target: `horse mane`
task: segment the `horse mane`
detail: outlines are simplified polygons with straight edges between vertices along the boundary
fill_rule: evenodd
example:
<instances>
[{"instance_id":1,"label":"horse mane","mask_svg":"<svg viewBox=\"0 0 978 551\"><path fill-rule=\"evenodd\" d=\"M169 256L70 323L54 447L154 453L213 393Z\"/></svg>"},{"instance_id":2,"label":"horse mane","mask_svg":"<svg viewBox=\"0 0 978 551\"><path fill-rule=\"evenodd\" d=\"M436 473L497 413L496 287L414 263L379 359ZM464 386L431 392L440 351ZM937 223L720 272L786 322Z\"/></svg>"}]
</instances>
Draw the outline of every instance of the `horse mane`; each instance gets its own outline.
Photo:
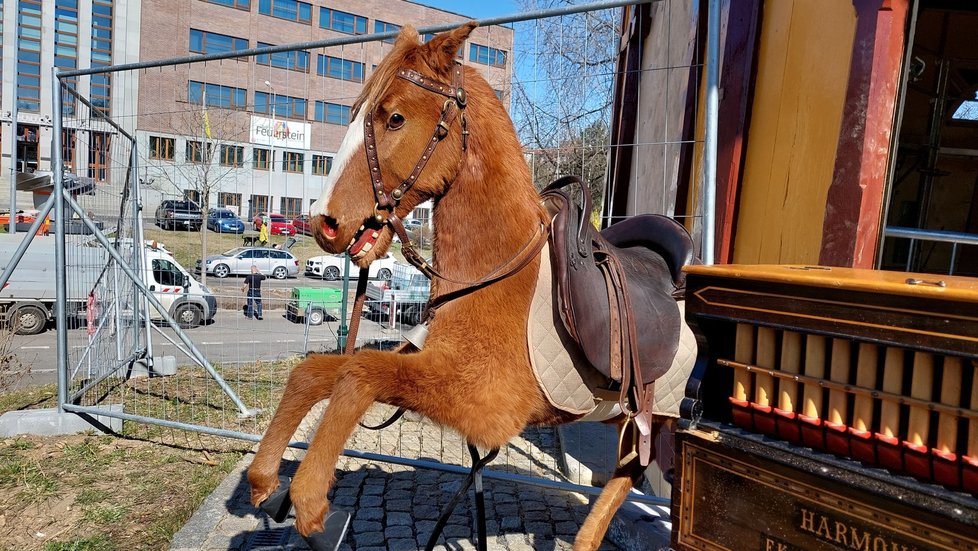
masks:
<instances>
[{"instance_id":1,"label":"horse mane","mask_svg":"<svg viewBox=\"0 0 978 551\"><path fill-rule=\"evenodd\" d=\"M400 67L415 59L418 49L422 44L419 35L413 26L409 24L403 27L396 40L393 49L381 62L366 80L362 90L352 107L355 114L365 103L373 106L382 98L391 84L396 78L396 74Z\"/></svg>"}]
</instances>

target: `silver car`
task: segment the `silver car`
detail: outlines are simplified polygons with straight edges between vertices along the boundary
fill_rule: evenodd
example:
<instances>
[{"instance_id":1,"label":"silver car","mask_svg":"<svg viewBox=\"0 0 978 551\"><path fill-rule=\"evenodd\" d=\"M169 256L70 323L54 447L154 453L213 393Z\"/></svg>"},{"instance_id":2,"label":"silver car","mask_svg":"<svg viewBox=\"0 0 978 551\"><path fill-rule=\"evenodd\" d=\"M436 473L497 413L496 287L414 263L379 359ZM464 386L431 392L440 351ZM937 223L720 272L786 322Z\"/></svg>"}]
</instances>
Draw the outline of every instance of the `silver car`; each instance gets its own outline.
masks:
<instances>
[{"instance_id":1,"label":"silver car","mask_svg":"<svg viewBox=\"0 0 978 551\"><path fill-rule=\"evenodd\" d=\"M220 254L206 257L205 261L207 274L222 278L232 275L249 275L252 265L257 266L261 273L279 279L284 279L299 274L299 262L295 256L288 251L264 247L237 247ZM196 274L201 274L201 263L198 259L195 270Z\"/></svg>"}]
</instances>

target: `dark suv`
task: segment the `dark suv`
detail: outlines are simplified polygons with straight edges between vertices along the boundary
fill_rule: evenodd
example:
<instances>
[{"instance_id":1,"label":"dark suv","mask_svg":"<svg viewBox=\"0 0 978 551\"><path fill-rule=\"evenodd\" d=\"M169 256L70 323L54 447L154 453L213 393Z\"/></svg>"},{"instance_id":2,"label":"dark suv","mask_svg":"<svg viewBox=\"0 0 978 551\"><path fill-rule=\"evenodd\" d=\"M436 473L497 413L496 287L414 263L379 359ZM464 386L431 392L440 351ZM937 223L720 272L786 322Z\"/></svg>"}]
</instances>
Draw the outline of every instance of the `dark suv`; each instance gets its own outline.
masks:
<instances>
[{"instance_id":1,"label":"dark suv","mask_svg":"<svg viewBox=\"0 0 978 551\"><path fill-rule=\"evenodd\" d=\"M164 229L188 229L192 231L199 231L202 224L202 212L198 205L192 201L186 200L164 200L157 209L155 215L155 223L160 227Z\"/></svg>"}]
</instances>

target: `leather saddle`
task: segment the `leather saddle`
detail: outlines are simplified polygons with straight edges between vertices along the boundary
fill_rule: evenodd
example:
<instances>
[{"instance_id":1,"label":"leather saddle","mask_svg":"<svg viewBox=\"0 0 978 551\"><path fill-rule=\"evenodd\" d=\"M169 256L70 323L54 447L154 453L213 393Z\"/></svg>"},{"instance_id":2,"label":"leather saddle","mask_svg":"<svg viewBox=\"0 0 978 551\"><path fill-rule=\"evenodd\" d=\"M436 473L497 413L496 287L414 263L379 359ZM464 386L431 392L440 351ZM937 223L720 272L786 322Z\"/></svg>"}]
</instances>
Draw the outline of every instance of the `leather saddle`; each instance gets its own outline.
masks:
<instances>
[{"instance_id":1,"label":"leather saddle","mask_svg":"<svg viewBox=\"0 0 978 551\"><path fill-rule=\"evenodd\" d=\"M590 221L591 203L589 188L578 177L568 176L556 180L541 192L541 200L552 216L550 247L558 308L563 324L593 367L607 378L621 383L622 409L637 415L651 402L651 385L670 368L678 348L682 319L676 300L684 292L685 278L681 268L693 261L693 242L684 227L668 217L657 215L633 216L598 232ZM579 204L567 188L576 183L583 197Z\"/></svg>"}]
</instances>

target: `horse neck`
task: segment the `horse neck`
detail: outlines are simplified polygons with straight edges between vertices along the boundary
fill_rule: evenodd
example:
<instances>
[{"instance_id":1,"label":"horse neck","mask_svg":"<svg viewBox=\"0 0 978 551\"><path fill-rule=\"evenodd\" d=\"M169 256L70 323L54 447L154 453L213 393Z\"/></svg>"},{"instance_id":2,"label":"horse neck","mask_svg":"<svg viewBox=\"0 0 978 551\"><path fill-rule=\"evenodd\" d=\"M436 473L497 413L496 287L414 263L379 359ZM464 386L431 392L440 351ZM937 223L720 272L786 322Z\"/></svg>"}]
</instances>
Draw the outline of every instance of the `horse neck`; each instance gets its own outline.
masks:
<instances>
[{"instance_id":1,"label":"horse neck","mask_svg":"<svg viewBox=\"0 0 978 551\"><path fill-rule=\"evenodd\" d=\"M476 280L514 257L536 236L545 218L537 193L533 187L521 153L517 147L514 155L497 155L495 160L488 160L478 156L477 142L473 142L464 168L445 194L438 199L433 210L435 232L433 250L437 269L456 279Z\"/></svg>"}]
</instances>

